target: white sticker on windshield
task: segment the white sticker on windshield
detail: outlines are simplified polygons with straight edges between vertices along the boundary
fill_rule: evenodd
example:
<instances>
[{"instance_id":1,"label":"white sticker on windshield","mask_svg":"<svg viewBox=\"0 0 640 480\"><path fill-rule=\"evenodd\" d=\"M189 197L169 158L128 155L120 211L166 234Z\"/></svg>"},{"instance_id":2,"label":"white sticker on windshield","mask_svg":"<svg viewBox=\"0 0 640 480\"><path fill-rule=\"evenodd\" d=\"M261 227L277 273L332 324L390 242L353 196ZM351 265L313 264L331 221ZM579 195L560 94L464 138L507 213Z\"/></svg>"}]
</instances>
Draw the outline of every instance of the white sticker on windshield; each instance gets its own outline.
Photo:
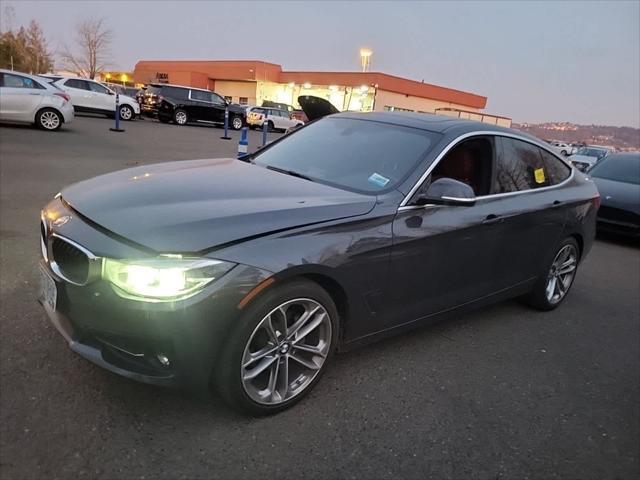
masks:
<instances>
[{"instance_id":1,"label":"white sticker on windshield","mask_svg":"<svg viewBox=\"0 0 640 480\"><path fill-rule=\"evenodd\" d=\"M372 183L381 187L384 187L389 181L389 179L377 173L373 173L368 179L368 181Z\"/></svg>"}]
</instances>

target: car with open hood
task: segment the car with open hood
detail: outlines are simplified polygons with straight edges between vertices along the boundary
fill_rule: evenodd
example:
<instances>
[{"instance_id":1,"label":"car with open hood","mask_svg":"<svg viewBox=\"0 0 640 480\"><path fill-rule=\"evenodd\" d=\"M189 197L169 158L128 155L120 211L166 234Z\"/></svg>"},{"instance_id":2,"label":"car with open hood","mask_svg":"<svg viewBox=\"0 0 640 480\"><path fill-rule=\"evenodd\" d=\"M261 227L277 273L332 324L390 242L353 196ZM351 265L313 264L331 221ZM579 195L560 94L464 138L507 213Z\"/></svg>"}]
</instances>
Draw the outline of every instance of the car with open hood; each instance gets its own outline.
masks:
<instances>
[{"instance_id":1,"label":"car with open hood","mask_svg":"<svg viewBox=\"0 0 640 480\"><path fill-rule=\"evenodd\" d=\"M599 197L595 185L544 143L512 130L456 118L417 114L384 112L333 114L317 120L242 159L210 159L147 165L102 175L65 188L41 211L41 302L54 325L77 354L119 375L156 385L215 389L231 406L253 414L269 414L288 408L304 397L320 379L336 350L344 350L504 299L522 296L534 307L548 311L562 304L593 241Z\"/></svg>"}]
</instances>

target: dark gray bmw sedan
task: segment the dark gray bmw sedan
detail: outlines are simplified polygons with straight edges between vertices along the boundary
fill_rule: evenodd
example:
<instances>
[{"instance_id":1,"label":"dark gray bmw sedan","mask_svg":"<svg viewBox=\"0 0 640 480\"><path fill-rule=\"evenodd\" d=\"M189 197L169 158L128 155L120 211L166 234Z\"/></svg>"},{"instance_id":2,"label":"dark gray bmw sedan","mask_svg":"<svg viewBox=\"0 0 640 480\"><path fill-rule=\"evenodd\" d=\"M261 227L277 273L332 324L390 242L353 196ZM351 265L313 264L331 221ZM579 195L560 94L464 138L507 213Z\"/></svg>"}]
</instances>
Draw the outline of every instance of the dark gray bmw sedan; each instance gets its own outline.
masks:
<instances>
[{"instance_id":1,"label":"dark gray bmw sedan","mask_svg":"<svg viewBox=\"0 0 640 480\"><path fill-rule=\"evenodd\" d=\"M594 238L599 196L594 184L540 141L515 131L475 122L430 115L389 113L343 113L322 118L244 159L212 159L158 164L120 171L77 183L65 189L43 209L41 227L42 305L73 351L112 372L150 384L216 389L230 405L254 414L272 413L293 405L315 386L335 350L347 348L507 298L521 296L538 309L553 309L563 301Z\"/></svg>"}]
</instances>

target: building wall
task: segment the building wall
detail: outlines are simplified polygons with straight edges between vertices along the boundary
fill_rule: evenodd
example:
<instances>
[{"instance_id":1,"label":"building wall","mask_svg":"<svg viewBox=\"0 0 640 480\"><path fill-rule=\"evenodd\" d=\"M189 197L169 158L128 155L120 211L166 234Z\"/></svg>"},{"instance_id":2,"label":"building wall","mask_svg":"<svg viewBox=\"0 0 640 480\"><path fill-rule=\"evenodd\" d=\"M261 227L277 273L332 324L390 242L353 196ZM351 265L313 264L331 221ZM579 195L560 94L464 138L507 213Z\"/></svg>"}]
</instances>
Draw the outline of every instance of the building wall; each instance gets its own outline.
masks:
<instances>
[{"instance_id":1,"label":"building wall","mask_svg":"<svg viewBox=\"0 0 640 480\"><path fill-rule=\"evenodd\" d=\"M376 96L374 111L384 111L386 107L393 107L397 109L403 109L417 112L434 113L436 108L456 108L474 111L479 111L479 109L457 104L407 95L378 89Z\"/></svg>"},{"instance_id":2,"label":"building wall","mask_svg":"<svg viewBox=\"0 0 640 480\"><path fill-rule=\"evenodd\" d=\"M256 105L256 95L257 86L256 82L239 81L215 80L215 92L223 96L231 97L233 103L240 103L240 97L246 97L248 105Z\"/></svg>"}]
</instances>

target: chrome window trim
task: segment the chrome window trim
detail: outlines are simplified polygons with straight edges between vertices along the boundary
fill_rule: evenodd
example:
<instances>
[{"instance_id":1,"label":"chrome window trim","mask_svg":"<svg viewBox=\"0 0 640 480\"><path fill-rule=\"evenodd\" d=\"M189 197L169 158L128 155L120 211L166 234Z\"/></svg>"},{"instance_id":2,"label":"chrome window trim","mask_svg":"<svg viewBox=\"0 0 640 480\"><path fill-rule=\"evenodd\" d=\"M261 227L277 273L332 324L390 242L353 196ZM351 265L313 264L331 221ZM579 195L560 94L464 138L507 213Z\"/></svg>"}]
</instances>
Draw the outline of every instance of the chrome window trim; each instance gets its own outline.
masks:
<instances>
[{"instance_id":1,"label":"chrome window trim","mask_svg":"<svg viewBox=\"0 0 640 480\"><path fill-rule=\"evenodd\" d=\"M473 137L480 136L507 137L526 142L544 150L551 154L570 169L570 175L564 180L558 184L540 188L480 196L475 198L478 200L503 197L531 192L537 192L544 191L562 186L572 180L575 174L575 167L550 148L542 143L529 138L507 132L493 131L476 131L463 134L457 137L453 140L442 150L407 194L399 206L398 211L403 211L423 208L431 204L419 206L406 205L446 154L455 146L463 140Z\"/></svg>"},{"instance_id":2,"label":"chrome window trim","mask_svg":"<svg viewBox=\"0 0 640 480\"><path fill-rule=\"evenodd\" d=\"M101 273L102 267L102 258L96 256L90 251L76 242L68 238L56 233L51 233L47 238L47 244L48 262L53 272L61 279L71 284L78 286L83 286L87 284L96 277L96 274ZM51 241L52 238L56 238L69 244L81 251L81 252L87 256L89 264L86 281L82 283L74 282L65 276L56 262L53 255Z\"/></svg>"}]
</instances>

